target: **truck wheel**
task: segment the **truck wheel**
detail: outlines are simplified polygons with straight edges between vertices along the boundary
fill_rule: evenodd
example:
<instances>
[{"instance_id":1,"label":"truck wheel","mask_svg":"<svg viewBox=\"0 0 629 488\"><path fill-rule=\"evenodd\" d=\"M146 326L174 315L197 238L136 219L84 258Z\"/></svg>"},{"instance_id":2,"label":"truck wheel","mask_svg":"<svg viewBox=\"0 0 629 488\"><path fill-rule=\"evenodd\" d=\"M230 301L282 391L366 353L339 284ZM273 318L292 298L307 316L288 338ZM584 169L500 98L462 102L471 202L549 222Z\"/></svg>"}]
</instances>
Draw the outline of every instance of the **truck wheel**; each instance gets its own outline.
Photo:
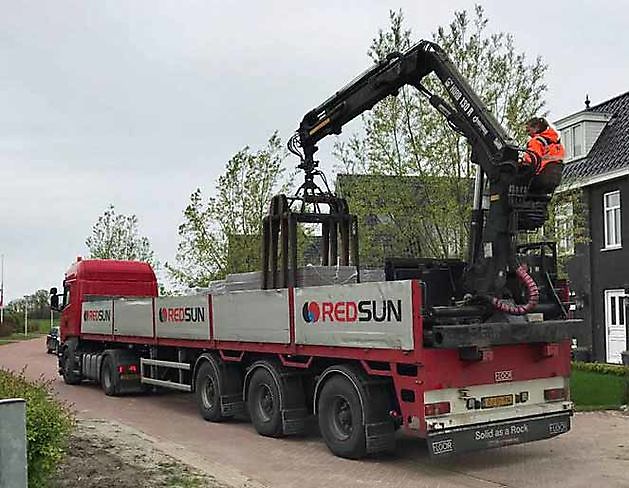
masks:
<instances>
[{"instance_id":1,"label":"truck wheel","mask_svg":"<svg viewBox=\"0 0 629 488\"><path fill-rule=\"evenodd\" d=\"M100 375L100 381L102 389L107 396L117 396L119 393L119 378L114 368L114 362L111 356L107 355L103 360Z\"/></svg>"},{"instance_id":2,"label":"truck wheel","mask_svg":"<svg viewBox=\"0 0 629 488\"><path fill-rule=\"evenodd\" d=\"M327 446L335 455L346 458L358 459L366 455L366 437L363 419L364 415L359 395L354 386L348 379L340 375L335 375L323 384L318 403L318 420L321 433Z\"/></svg>"},{"instance_id":3,"label":"truck wheel","mask_svg":"<svg viewBox=\"0 0 629 488\"><path fill-rule=\"evenodd\" d=\"M81 375L75 373L75 367L74 348L70 345L64 349L63 356L63 360L62 375L65 383L69 385L77 385L81 383L82 379Z\"/></svg>"},{"instance_id":4,"label":"truck wheel","mask_svg":"<svg viewBox=\"0 0 629 488\"><path fill-rule=\"evenodd\" d=\"M254 372L249 384L247 396L247 401L249 413L253 424L257 432L262 435L272 437L280 437L283 435L281 414L280 395L278 387L272 375L267 369L260 367Z\"/></svg>"},{"instance_id":5,"label":"truck wheel","mask_svg":"<svg viewBox=\"0 0 629 488\"><path fill-rule=\"evenodd\" d=\"M215 367L208 361L204 361L197 374L195 386L195 395L201 416L206 420L214 422L219 422L230 418L230 416L226 416L221 413L221 384Z\"/></svg>"}]
</instances>

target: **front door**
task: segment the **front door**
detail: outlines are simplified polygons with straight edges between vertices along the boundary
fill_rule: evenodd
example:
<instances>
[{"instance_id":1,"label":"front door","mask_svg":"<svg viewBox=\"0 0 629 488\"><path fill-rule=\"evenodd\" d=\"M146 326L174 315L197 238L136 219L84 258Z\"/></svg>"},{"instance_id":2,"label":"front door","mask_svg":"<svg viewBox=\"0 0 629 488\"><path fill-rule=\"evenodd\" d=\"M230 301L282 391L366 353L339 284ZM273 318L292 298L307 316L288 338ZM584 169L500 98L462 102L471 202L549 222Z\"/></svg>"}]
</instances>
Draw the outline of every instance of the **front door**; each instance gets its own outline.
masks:
<instances>
[{"instance_id":1,"label":"front door","mask_svg":"<svg viewBox=\"0 0 629 488\"><path fill-rule=\"evenodd\" d=\"M627 348L626 308L625 307L626 300L624 289L618 289L616 290L605 290L606 344L606 359L608 363L616 363L620 364L622 361L621 352Z\"/></svg>"}]
</instances>

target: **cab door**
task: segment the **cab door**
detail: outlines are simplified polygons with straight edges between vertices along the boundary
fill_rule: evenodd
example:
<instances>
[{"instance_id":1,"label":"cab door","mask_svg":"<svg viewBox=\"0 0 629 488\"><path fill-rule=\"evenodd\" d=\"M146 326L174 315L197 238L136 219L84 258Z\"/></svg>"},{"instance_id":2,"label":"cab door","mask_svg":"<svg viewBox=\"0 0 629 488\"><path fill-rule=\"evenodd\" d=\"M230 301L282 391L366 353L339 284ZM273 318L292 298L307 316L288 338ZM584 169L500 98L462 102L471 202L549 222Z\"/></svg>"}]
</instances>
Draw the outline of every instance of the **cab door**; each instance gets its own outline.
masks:
<instances>
[{"instance_id":1,"label":"cab door","mask_svg":"<svg viewBox=\"0 0 629 488\"><path fill-rule=\"evenodd\" d=\"M74 303L76 296L76 291L77 284L75 279L63 281L63 297L61 307L60 326L60 330L62 341L65 341L66 337L71 336L76 336L79 334L80 326L80 310L76 310L81 307Z\"/></svg>"}]
</instances>

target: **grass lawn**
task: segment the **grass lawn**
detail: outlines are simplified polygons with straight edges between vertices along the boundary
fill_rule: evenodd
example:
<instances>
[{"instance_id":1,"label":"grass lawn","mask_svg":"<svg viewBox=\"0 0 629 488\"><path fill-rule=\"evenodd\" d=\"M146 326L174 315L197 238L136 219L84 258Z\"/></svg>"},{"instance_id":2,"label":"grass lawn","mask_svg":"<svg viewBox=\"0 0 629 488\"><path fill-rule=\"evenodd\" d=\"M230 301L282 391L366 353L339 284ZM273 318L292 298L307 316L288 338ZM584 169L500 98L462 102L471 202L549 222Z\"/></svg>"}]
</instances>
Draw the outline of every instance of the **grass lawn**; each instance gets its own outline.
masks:
<instances>
[{"instance_id":1,"label":"grass lawn","mask_svg":"<svg viewBox=\"0 0 629 488\"><path fill-rule=\"evenodd\" d=\"M587 371L582 371L573 369L570 382L571 388L571 398L574 403L577 410L589 410L617 408L626 403L625 394L625 383L627 379L620 376Z\"/></svg>"}]
</instances>

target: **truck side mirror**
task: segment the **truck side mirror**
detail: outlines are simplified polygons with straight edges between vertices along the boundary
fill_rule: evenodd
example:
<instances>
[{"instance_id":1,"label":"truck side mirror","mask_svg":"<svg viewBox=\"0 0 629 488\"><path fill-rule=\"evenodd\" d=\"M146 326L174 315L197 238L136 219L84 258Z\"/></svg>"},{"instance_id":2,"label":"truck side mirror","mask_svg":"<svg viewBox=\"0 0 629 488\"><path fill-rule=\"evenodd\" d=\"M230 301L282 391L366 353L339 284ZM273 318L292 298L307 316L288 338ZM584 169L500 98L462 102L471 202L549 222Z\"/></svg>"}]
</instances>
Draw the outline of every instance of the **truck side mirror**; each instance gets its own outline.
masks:
<instances>
[{"instance_id":1,"label":"truck side mirror","mask_svg":"<svg viewBox=\"0 0 629 488\"><path fill-rule=\"evenodd\" d=\"M57 288L53 286L50 290L50 308L53 310L58 311L59 309L59 297L57 293Z\"/></svg>"}]
</instances>

